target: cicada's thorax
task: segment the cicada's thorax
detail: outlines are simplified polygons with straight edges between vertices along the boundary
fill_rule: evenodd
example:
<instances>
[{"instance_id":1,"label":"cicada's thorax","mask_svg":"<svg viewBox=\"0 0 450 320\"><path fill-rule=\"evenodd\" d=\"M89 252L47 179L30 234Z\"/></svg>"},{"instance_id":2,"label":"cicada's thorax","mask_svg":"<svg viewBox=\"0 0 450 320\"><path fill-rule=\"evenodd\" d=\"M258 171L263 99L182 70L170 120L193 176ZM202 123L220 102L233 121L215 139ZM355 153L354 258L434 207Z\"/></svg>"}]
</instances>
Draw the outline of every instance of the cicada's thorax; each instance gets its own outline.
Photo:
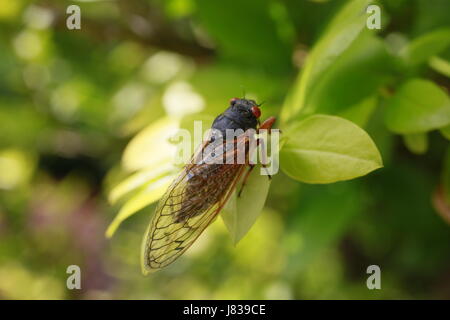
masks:
<instances>
[{"instance_id":1,"label":"cicada's thorax","mask_svg":"<svg viewBox=\"0 0 450 320\"><path fill-rule=\"evenodd\" d=\"M200 163L189 167L187 175L187 189L180 210L177 215L177 222L183 221L190 217L200 215L208 208L220 200L224 195L222 190L228 190L234 180L233 178L241 168L237 160L237 152L233 152L232 148L240 148L234 145L234 139L231 143L226 141L227 133L227 129L238 130L245 132L249 129L256 129L258 121L252 111L256 104L253 100L237 99L233 99L230 104L229 108L215 119L212 126L213 129L211 139L202 151L204 153L199 157ZM219 163L213 163L212 158L220 159ZM248 145L244 145L244 149L248 150ZM216 187L219 182L221 184L221 188Z\"/></svg>"}]
</instances>

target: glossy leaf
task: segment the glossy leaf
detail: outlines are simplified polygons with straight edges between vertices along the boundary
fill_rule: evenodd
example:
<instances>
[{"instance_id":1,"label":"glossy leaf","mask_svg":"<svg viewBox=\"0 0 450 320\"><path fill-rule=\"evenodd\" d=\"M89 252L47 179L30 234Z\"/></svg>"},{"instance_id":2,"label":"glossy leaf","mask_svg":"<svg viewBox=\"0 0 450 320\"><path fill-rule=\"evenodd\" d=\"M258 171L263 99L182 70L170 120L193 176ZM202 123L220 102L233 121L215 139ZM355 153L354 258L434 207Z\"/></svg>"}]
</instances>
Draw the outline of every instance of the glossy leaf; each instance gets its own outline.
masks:
<instances>
[{"instance_id":1,"label":"glossy leaf","mask_svg":"<svg viewBox=\"0 0 450 320\"><path fill-rule=\"evenodd\" d=\"M405 56L409 63L413 64L419 64L427 61L428 59L442 51L450 45L450 28L445 28L430 32L415 39L407 46L401 54Z\"/></svg>"},{"instance_id":2,"label":"glossy leaf","mask_svg":"<svg viewBox=\"0 0 450 320\"><path fill-rule=\"evenodd\" d=\"M450 124L450 99L444 91L431 81L420 79L412 79L401 86L390 100L386 109L385 120L387 127L394 132L399 133L414 133L423 132L444 127Z\"/></svg>"},{"instance_id":3,"label":"glossy leaf","mask_svg":"<svg viewBox=\"0 0 450 320\"><path fill-rule=\"evenodd\" d=\"M377 105L378 101L376 96L369 96L369 97L354 105L338 113L337 115L351 121L361 127L364 127L368 122L370 117L374 111Z\"/></svg>"},{"instance_id":4,"label":"glossy leaf","mask_svg":"<svg viewBox=\"0 0 450 320\"><path fill-rule=\"evenodd\" d=\"M437 72L449 78L450 78L450 62L437 56L434 56L429 59L429 66Z\"/></svg>"},{"instance_id":5,"label":"glossy leaf","mask_svg":"<svg viewBox=\"0 0 450 320\"><path fill-rule=\"evenodd\" d=\"M365 131L350 121L335 116L319 115L313 115L301 121L289 130L287 139L280 152L280 159L281 169L289 176L300 181L310 183L330 183L355 178L366 174L382 166L382 160L376 145Z\"/></svg>"},{"instance_id":6,"label":"glossy leaf","mask_svg":"<svg viewBox=\"0 0 450 320\"><path fill-rule=\"evenodd\" d=\"M171 138L177 133L179 125L177 120L166 118L162 118L148 126L133 138L127 146L124 152L122 161L124 168L131 171L145 168L157 166L163 163L172 162L177 147L171 142Z\"/></svg>"},{"instance_id":7,"label":"glossy leaf","mask_svg":"<svg viewBox=\"0 0 450 320\"><path fill-rule=\"evenodd\" d=\"M247 233L256 221L263 209L268 193L270 185L270 181L267 175L261 175L261 168L258 164L250 174L239 198L237 195L240 187L239 185L238 188L231 196L221 214L223 220L230 234L234 244L237 244Z\"/></svg>"},{"instance_id":8,"label":"glossy leaf","mask_svg":"<svg viewBox=\"0 0 450 320\"><path fill-rule=\"evenodd\" d=\"M428 139L426 133L418 133L414 134L408 134L403 136L404 142L408 149L413 153L418 154L422 154L426 152L428 147Z\"/></svg>"},{"instance_id":9,"label":"glossy leaf","mask_svg":"<svg viewBox=\"0 0 450 320\"><path fill-rule=\"evenodd\" d=\"M174 166L169 163L159 165L151 168L139 171L123 180L112 189L109 194L108 200L113 204L130 192L139 188L146 184L151 183L170 172L170 171L174 170Z\"/></svg>"},{"instance_id":10,"label":"glossy leaf","mask_svg":"<svg viewBox=\"0 0 450 320\"><path fill-rule=\"evenodd\" d=\"M194 150L201 144L204 139L204 136L207 130L211 128L212 123L215 118L211 115L199 113L201 114L193 114L186 116L181 120L180 125L180 129L188 130L191 136L192 146L192 150ZM200 130L196 132L196 124L198 129L202 128L200 133Z\"/></svg>"},{"instance_id":11,"label":"glossy leaf","mask_svg":"<svg viewBox=\"0 0 450 320\"><path fill-rule=\"evenodd\" d=\"M448 126L447 126L443 128L440 129L441 134L446 138L449 140L450 140L450 125Z\"/></svg>"},{"instance_id":12,"label":"glossy leaf","mask_svg":"<svg viewBox=\"0 0 450 320\"><path fill-rule=\"evenodd\" d=\"M388 82L393 76L395 68L393 61L393 57L389 55L385 47L385 43L373 35L364 33L355 40L349 47L316 81L307 94L307 98L302 110L302 114L307 114L316 113L337 115L345 112L352 108L359 109L356 105L361 104L364 110L364 104L369 97L376 95L379 88ZM374 108L368 108L367 111L372 110Z\"/></svg>"},{"instance_id":13,"label":"glossy leaf","mask_svg":"<svg viewBox=\"0 0 450 320\"><path fill-rule=\"evenodd\" d=\"M171 183L175 176L173 175L168 175L162 178L161 178L150 184L145 188L136 194L125 203L107 229L106 234L107 237L112 237L115 232L122 222L138 211L151 204L157 201L164 193Z\"/></svg>"},{"instance_id":14,"label":"glossy leaf","mask_svg":"<svg viewBox=\"0 0 450 320\"><path fill-rule=\"evenodd\" d=\"M282 120L286 121L293 116L297 114L304 105L306 97L310 90L328 67L330 67L336 60L352 43L356 39L366 26L366 21L367 17L365 10L370 1L362 0L354 0L345 5L339 12L331 22L322 36L309 55L300 75L297 80L293 90L283 106L282 115Z\"/></svg>"}]
</instances>

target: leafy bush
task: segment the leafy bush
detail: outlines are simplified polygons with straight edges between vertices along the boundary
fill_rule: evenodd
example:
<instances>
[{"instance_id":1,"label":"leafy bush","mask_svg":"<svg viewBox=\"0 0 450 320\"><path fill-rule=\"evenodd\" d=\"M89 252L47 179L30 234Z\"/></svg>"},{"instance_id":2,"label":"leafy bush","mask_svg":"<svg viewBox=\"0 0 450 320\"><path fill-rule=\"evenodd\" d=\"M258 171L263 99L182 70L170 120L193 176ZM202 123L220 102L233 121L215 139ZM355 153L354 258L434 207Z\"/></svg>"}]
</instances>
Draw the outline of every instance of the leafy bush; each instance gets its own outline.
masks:
<instances>
[{"instance_id":1,"label":"leafy bush","mask_svg":"<svg viewBox=\"0 0 450 320\"><path fill-rule=\"evenodd\" d=\"M0 279L0 296L7 298L330 298L448 298L450 195L450 108L448 94L450 71L450 4L447 0L347 1L247 0L239 1L179 0L76 1L82 12L82 30L67 31L65 9L72 1L0 0L0 197ZM214 223L185 257L156 277L140 278L138 257L140 243L155 203L180 168L171 163L176 147L169 138L180 128L192 129L192 120L201 119L205 130L226 106L228 100L244 91L249 98L266 102L262 108L263 118L276 115L282 132L281 171L270 181L254 174L241 198L234 198L222 215L226 224ZM81 265L85 284L79 293L65 291L66 267L73 264ZM369 264L378 264L382 271L382 291L367 291L365 270ZM367 4L381 5L382 30L367 30Z\"/></svg>"}]
</instances>

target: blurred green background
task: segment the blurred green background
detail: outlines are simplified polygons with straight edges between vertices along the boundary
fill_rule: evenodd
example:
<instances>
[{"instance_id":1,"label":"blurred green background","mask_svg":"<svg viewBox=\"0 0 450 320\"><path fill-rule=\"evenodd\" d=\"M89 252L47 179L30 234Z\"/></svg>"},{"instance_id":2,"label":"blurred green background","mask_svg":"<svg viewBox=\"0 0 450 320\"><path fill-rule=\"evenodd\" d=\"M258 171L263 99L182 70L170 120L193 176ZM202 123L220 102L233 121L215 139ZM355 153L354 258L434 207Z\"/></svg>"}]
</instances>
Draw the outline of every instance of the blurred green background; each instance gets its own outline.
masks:
<instances>
[{"instance_id":1,"label":"blurred green background","mask_svg":"<svg viewBox=\"0 0 450 320\"><path fill-rule=\"evenodd\" d=\"M0 299L357 299L450 298L450 204L445 195L450 185L449 128L404 136L392 133L384 121L386 105L401 83L415 76L430 80L446 92L450 87L449 45L450 7L449 0L388 0L378 2L382 9L382 30L361 35L340 53L308 91L306 110L310 113L324 113L345 116L366 129L382 152L384 167L360 179L326 185L309 185L292 180L281 172L274 177L264 211L247 236L235 248L221 220L216 221L189 251L170 268L144 278L139 267L140 243L155 205L147 206L123 223L111 239L105 238L105 231L122 205L108 203L108 194L117 183L143 166L159 149L143 150L127 160L121 156L130 140L145 128L164 117L178 119L197 113L214 116L223 111L231 97L245 95L264 102L262 118L279 115L288 95L295 94L297 78L312 48L347 1L305 0L118 0L112 1L0 0ZM82 268L82 290L66 290L66 267L75 264ZM373 263L382 267L382 290L368 290L366 268ZM81 7L81 30L66 29L66 8L72 3ZM404 50L411 44L422 49L416 55L404 56Z\"/></svg>"}]
</instances>

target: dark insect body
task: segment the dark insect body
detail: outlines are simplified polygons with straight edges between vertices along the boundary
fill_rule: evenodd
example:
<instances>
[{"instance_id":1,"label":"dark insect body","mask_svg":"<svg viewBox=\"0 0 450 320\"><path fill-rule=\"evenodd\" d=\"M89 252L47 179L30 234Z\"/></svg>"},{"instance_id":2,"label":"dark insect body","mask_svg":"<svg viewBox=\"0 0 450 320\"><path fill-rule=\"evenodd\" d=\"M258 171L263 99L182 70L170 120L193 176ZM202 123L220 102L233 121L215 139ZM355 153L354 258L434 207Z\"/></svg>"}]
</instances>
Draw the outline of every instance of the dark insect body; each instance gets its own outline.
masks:
<instances>
[{"instance_id":1,"label":"dark insect body","mask_svg":"<svg viewBox=\"0 0 450 320\"><path fill-rule=\"evenodd\" d=\"M249 135L241 134L235 137L231 144L222 139L216 139L220 136L226 137L227 129L246 131L250 129L270 129L275 121L272 116L260 125L258 119L262 113L254 100L232 98L230 102L230 106L220 115L215 119L212 126L213 132L210 138L204 142L198 153L193 155L192 159L170 186L158 204L156 210L143 241L142 261L143 273L155 272L171 263L190 247L205 229L217 216L235 189L246 168L250 168L244 176L243 184L253 166L248 163L249 152ZM241 147L245 148L245 163L232 162L210 163L211 158L236 159L237 149Z\"/></svg>"},{"instance_id":2,"label":"dark insect body","mask_svg":"<svg viewBox=\"0 0 450 320\"><path fill-rule=\"evenodd\" d=\"M230 100L230 107L223 113L217 117L214 121L212 125L212 129L219 130L224 138L226 135L226 129L231 129L236 130L240 129L244 131L251 129L256 129L258 123L258 119L260 115L260 110L258 106L254 100L237 99L235 98Z\"/></svg>"}]
</instances>

